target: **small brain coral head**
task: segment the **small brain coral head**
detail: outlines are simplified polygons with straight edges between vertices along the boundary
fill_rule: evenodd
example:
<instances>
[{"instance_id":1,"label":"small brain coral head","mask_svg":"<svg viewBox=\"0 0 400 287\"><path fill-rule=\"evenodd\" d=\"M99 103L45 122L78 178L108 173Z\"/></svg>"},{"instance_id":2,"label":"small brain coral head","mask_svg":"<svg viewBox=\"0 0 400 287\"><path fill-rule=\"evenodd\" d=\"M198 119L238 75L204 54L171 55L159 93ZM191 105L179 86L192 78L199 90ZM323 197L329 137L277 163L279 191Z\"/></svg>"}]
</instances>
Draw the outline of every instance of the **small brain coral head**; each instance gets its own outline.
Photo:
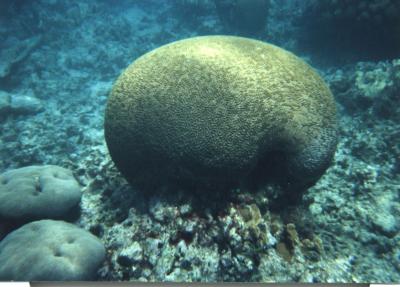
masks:
<instances>
[{"instance_id":1,"label":"small brain coral head","mask_svg":"<svg viewBox=\"0 0 400 287\"><path fill-rule=\"evenodd\" d=\"M316 181L328 167L336 147L336 111L333 96L323 81L311 67L289 52L270 44L245 38L228 36L204 36L178 41L158 48L142 56L129 66L118 78L109 97L105 117L105 137L111 156L119 170L134 186L153 187L163 184L188 184L204 186L233 186L255 178L263 180L279 177L298 183L308 183Z\"/></svg>"}]
</instances>

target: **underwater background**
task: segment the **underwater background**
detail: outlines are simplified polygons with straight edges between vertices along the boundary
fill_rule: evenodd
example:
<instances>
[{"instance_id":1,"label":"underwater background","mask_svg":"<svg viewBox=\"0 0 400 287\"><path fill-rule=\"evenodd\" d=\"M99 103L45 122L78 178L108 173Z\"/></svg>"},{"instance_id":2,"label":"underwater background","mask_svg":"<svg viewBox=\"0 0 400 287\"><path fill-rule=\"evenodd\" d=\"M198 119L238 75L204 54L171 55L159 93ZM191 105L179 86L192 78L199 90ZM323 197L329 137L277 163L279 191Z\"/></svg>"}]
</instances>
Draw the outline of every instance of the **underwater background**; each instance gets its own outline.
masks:
<instances>
[{"instance_id":1,"label":"underwater background","mask_svg":"<svg viewBox=\"0 0 400 287\"><path fill-rule=\"evenodd\" d=\"M100 1L66 0L1 0L0 5L0 174L26 166L57 165L71 170L82 191L78 214L57 214L54 219L69 221L99 238L107 251L92 280L168 281L347 282L400 282L400 1L392 0L325 0L321 1L279 0L106 0ZM317 70L330 87L337 103L339 126L339 142L332 164L315 185L309 188L295 201L279 196L279 186L270 185L253 192L236 188L228 195L202 198L185 190L160 187L163 192L147 194L130 186L115 167L109 155L104 138L104 112L108 96L116 79L129 64L148 51L174 41L201 35L234 35L252 38L274 44L296 54ZM4 253L6 235L30 221L8 217L2 210L8 206L0 205L0 263L16 266ZM0 272L1 280L22 279L18 277L10 278ZM4 201L5 188L0 187L0 199ZM15 201L24 201L22 197L15 196Z\"/></svg>"}]
</instances>

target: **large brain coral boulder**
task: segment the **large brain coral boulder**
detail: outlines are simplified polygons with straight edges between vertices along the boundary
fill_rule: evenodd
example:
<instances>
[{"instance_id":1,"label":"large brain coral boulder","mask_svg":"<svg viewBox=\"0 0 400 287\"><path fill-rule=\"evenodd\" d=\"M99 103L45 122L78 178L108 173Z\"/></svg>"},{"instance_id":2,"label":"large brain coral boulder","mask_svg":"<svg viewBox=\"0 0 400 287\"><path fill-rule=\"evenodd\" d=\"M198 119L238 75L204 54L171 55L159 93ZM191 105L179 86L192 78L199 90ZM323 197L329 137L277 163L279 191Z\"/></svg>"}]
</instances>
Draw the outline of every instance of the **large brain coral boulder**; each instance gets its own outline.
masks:
<instances>
[{"instance_id":1,"label":"large brain coral boulder","mask_svg":"<svg viewBox=\"0 0 400 287\"><path fill-rule=\"evenodd\" d=\"M273 174L286 177L290 180L302 183L316 181L328 167L336 146L336 114L335 103L331 93L323 81L312 68L291 53L272 45L246 38L226 36L207 36L188 39L163 46L146 54L138 59L126 69L115 83L108 101L105 116L105 136L112 159L128 180L134 184L153 187L161 183L187 183L205 185L234 185L257 174L257 178L271 178Z\"/></svg>"},{"instance_id":2,"label":"large brain coral boulder","mask_svg":"<svg viewBox=\"0 0 400 287\"><path fill-rule=\"evenodd\" d=\"M19 221L32 221L38 219L68 217L70 212L79 205L81 197L81 190L71 171L61 167L52 165L46 165L42 166L30 166L8 171L0 175L0 219L8 221L12 220Z\"/></svg>"},{"instance_id":3,"label":"large brain coral boulder","mask_svg":"<svg viewBox=\"0 0 400 287\"><path fill-rule=\"evenodd\" d=\"M29 223L14 231L5 237L0 243L0 280L33 281L58 281L67 280L71 281L86 280L92 280L96 278L97 271L105 257L105 250L103 245L100 240L88 232L72 224L61 221L47 220L42 220Z\"/></svg>"}]
</instances>

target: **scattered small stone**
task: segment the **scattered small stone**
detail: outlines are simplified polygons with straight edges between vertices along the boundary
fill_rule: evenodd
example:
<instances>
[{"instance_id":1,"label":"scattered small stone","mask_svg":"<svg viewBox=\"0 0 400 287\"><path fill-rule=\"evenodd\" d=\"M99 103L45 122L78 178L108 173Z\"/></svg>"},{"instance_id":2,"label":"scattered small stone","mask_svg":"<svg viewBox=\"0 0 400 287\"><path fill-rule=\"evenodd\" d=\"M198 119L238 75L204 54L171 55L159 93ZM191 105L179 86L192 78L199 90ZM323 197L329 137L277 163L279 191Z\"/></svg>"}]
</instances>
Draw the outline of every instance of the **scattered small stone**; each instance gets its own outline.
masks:
<instances>
[{"instance_id":1,"label":"scattered small stone","mask_svg":"<svg viewBox=\"0 0 400 287\"><path fill-rule=\"evenodd\" d=\"M140 262L143 258L143 251L139 243L137 242L133 242L133 244L132 244L127 247L123 249L119 255L117 260L120 265L128 267L134 265L132 264Z\"/></svg>"}]
</instances>

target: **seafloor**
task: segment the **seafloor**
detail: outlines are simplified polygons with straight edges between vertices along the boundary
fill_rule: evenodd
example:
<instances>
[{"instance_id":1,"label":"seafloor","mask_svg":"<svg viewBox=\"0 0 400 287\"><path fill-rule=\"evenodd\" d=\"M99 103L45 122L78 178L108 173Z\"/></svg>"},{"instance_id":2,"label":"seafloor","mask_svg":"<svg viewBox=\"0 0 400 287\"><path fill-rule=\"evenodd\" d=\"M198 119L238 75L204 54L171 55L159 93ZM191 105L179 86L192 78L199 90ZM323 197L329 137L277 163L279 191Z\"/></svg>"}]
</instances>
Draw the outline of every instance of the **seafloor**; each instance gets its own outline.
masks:
<instances>
[{"instance_id":1,"label":"seafloor","mask_svg":"<svg viewBox=\"0 0 400 287\"><path fill-rule=\"evenodd\" d=\"M11 15L0 14L1 61L0 66L0 91L16 97L29 96L35 98L16 111L0 110L0 172L31 165L53 164L71 169L83 189L80 218L74 223L100 237L107 250L106 261L99 271L99 280L182 281L204 281L395 282L400 280L400 59L351 61L338 65L320 65L323 61L300 51L294 51L316 67L330 86L338 105L340 129L339 143L333 163L316 185L308 189L298 202L293 203L274 197L274 185L254 193L234 189L230 198L203 199L182 190L168 190L158 195L147 196L129 186L113 165L106 147L103 132L103 116L108 94L116 78L127 65L145 52L175 40L200 35L228 33L214 14L181 16L173 1L69 1L47 0L27 2L11 9ZM272 1L268 33L254 37L281 45L290 50L298 39L289 17L290 9Z\"/></svg>"}]
</instances>

